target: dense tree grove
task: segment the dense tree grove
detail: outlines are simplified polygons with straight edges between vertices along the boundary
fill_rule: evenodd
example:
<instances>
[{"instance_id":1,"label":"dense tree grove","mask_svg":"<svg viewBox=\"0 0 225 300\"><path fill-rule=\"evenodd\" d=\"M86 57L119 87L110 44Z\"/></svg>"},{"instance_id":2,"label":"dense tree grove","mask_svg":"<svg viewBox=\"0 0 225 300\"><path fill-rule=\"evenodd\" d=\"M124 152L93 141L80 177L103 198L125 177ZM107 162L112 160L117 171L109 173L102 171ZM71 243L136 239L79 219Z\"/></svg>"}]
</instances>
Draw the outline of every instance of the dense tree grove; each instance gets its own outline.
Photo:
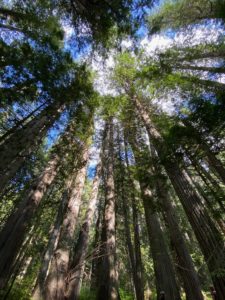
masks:
<instances>
[{"instance_id":1,"label":"dense tree grove","mask_svg":"<svg viewBox=\"0 0 225 300\"><path fill-rule=\"evenodd\" d=\"M225 120L225 0L64 0L0 0L0 211L0 299L43 300L183 300L225 300Z\"/></svg>"}]
</instances>

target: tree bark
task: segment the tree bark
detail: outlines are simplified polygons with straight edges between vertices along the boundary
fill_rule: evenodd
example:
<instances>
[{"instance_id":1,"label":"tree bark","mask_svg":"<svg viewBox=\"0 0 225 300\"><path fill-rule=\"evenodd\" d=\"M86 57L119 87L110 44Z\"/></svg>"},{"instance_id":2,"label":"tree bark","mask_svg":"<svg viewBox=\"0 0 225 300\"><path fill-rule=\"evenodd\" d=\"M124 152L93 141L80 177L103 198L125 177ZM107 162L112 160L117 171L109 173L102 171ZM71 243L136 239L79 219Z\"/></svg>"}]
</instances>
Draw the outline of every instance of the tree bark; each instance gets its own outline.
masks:
<instances>
[{"instance_id":1,"label":"tree bark","mask_svg":"<svg viewBox=\"0 0 225 300\"><path fill-rule=\"evenodd\" d=\"M224 198L225 194L218 183L217 180L214 179L210 173L210 170L208 171L207 172L201 164L201 163L192 157L189 156L189 158L198 175L210 191L216 201L220 207L221 211L222 214L222 211L224 215L225 211L225 202L223 198Z\"/></svg>"},{"instance_id":2,"label":"tree bark","mask_svg":"<svg viewBox=\"0 0 225 300\"><path fill-rule=\"evenodd\" d=\"M212 170L214 169L223 183L225 184L225 169L222 163L211 150L207 143L204 140L201 136L201 135L193 125L187 120L182 120L182 122L186 125L184 126L190 127L196 140L197 141L204 152L207 159L210 167Z\"/></svg>"},{"instance_id":3,"label":"tree bark","mask_svg":"<svg viewBox=\"0 0 225 300\"><path fill-rule=\"evenodd\" d=\"M177 64L176 63L175 68L185 70L202 71L206 71L212 73L224 74L225 72L225 68L223 67L213 67L199 66L195 66L187 64Z\"/></svg>"},{"instance_id":4,"label":"tree bark","mask_svg":"<svg viewBox=\"0 0 225 300\"><path fill-rule=\"evenodd\" d=\"M88 248L89 236L89 232L92 224L98 198L98 190L100 182L102 166L102 162L100 157L100 160L96 168L96 173L93 182L92 190L88 207L86 213L84 222L81 228L74 252L74 253L70 267L67 277L66 297L64 298L71 300L76 300L79 298L83 269Z\"/></svg>"},{"instance_id":5,"label":"tree bark","mask_svg":"<svg viewBox=\"0 0 225 300\"><path fill-rule=\"evenodd\" d=\"M23 246L22 244L22 249L20 249L20 253L18 255L16 259L16 263L15 263L12 277L10 279L9 285L7 288L6 292L2 294L0 293L0 297L2 297L1 299L5 300L8 299L8 295L9 296L12 289L15 281L19 274L21 269L22 269L24 262L27 256L27 252L29 244L31 244L34 239L34 235L32 235L33 228L32 228L27 239L26 241L25 239Z\"/></svg>"},{"instance_id":6,"label":"tree bark","mask_svg":"<svg viewBox=\"0 0 225 300\"><path fill-rule=\"evenodd\" d=\"M26 121L30 119L30 118L34 116L34 114L42 108L46 103L44 103L40 105L35 109L31 112L25 117L21 120L17 121L15 125L11 128L6 131L0 138L0 143L2 142L12 134L21 126L23 127Z\"/></svg>"},{"instance_id":7,"label":"tree bark","mask_svg":"<svg viewBox=\"0 0 225 300\"><path fill-rule=\"evenodd\" d=\"M143 121L147 130L149 137L157 151L161 161L163 163L167 173L174 188L183 206L190 223L194 231L209 269L217 294L218 300L223 300L225 292L225 279L223 275L223 271L225 263L225 252L223 239L220 233L217 229L213 221L210 217L201 200L191 185L187 174L182 170L180 168L174 158L167 158L167 148L160 134L152 122L148 114L147 110L136 97L131 97L132 100L137 110L140 117Z\"/></svg>"},{"instance_id":8,"label":"tree bark","mask_svg":"<svg viewBox=\"0 0 225 300\"><path fill-rule=\"evenodd\" d=\"M185 168L185 171L189 177L192 184L195 188L196 190L202 198L203 201L208 210L213 218L215 222L224 234L225 234L225 223L223 219L223 214L217 210L214 206L210 199L209 199L205 193L205 192L201 185L195 180L194 179L191 173L188 169L189 168Z\"/></svg>"},{"instance_id":9,"label":"tree bark","mask_svg":"<svg viewBox=\"0 0 225 300\"><path fill-rule=\"evenodd\" d=\"M134 286L134 290L136 297L136 299L140 299L138 297L139 290L138 289L138 282L136 269L136 265L134 249L132 242L130 228L130 223L129 208L126 202L127 201L123 195L125 191L122 188L121 193L122 202L124 221L124 226L126 238L126 242L129 256L131 268L132 277Z\"/></svg>"},{"instance_id":10,"label":"tree bark","mask_svg":"<svg viewBox=\"0 0 225 300\"><path fill-rule=\"evenodd\" d=\"M27 197L21 204L16 212L12 213L5 225L0 234L0 287L4 288L8 281L12 273L15 258L19 251L22 244L28 228L33 217L46 191L53 181L57 173L59 162L59 155L54 155L41 175L36 181L33 185L28 194Z\"/></svg>"},{"instance_id":11,"label":"tree bark","mask_svg":"<svg viewBox=\"0 0 225 300\"><path fill-rule=\"evenodd\" d=\"M192 51L187 54L183 53L185 54L181 57L183 58L179 58L179 61L185 61L189 62L193 60L197 60L199 59L201 60L210 58L213 59L217 59L219 58L224 59L225 57L224 49L213 49L213 51L209 51L209 50L204 52L200 51L197 52L193 51Z\"/></svg>"},{"instance_id":12,"label":"tree bark","mask_svg":"<svg viewBox=\"0 0 225 300\"><path fill-rule=\"evenodd\" d=\"M71 250L73 246L74 240L74 235L78 217L82 196L85 180L87 167L88 157L88 149L84 145L82 156L82 166L74 178L71 185L71 189L69 193L69 197L67 206L67 210L64 219L62 227L60 233L58 244L52 260L51 265L48 276L46 280L45 300L63 300L65 297L66 278L68 270Z\"/></svg>"},{"instance_id":13,"label":"tree bark","mask_svg":"<svg viewBox=\"0 0 225 300\"><path fill-rule=\"evenodd\" d=\"M171 260L169 255L168 248L165 241L163 232L161 228L158 214L155 207L155 201L151 190L149 186L149 182L151 178L151 175L149 171L146 167L145 155L142 149L139 147L137 139L135 138L128 137L130 143L135 157L135 160L139 170L139 180L144 209L151 251L152 256L153 260L156 283L157 295L157 299L160 300L162 292L164 292L166 298L173 300L181 300L181 299L175 277L175 274Z\"/></svg>"},{"instance_id":14,"label":"tree bark","mask_svg":"<svg viewBox=\"0 0 225 300\"><path fill-rule=\"evenodd\" d=\"M166 185L166 178L163 176L162 171L160 166L157 162L158 159L154 153L154 149L151 149L152 159L154 169L156 189L157 196L164 213L166 224L168 227L169 234L177 256L178 264L178 269L182 279L187 300L204 300L201 290L200 282L191 257L188 250L184 239L180 229L178 220L175 209L172 204L170 198Z\"/></svg>"},{"instance_id":15,"label":"tree bark","mask_svg":"<svg viewBox=\"0 0 225 300\"><path fill-rule=\"evenodd\" d=\"M35 300L39 300L43 299L44 295L45 282L47 277L48 272L50 263L54 252L57 246L60 230L62 224L63 218L63 216L65 212L65 206L66 202L67 194L65 191L62 196L62 200L60 205L58 211L53 229L51 233L49 241L47 247L47 249L44 255L39 272L36 285L33 294L33 299Z\"/></svg>"},{"instance_id":16,"label":"tree bark","mask_svg":"<svg viewBox=\"0 0 225 300\"><path fill-rule=\"evenodd\" d=\"M140 244L141 246L140 239L140 233L138 221L138 214L137 201L140 201L138 200L135 194L135 187L129 168L130 167L129 162L127 148L127 144L126 140L124 140L125 150L125 158L127 169L128 182L130 189L130 193L132 205L132 212L134 231L135 259L135 270L134 268L135 276L135 281L136 299L144 300L144 289L143 272L143 268ZM129 208L125 206L126 212Z\"/></svg>"},{"instance_id":17,"label":"tree bark","mask_svg":"<svg viewBox=\"0 0 225 300\"><path fill-rule=\"evenodd\" d=\"M98 284L97 300L119 300L118 283L118 279L116 269L116 260L115 255L116 251L115 224L115 192L114 183L113 158L114 154L113 129L113 120L111 116L106 124L106 138L105 136L106 147L104 147L104 162L103 160L105 175L105 203L103 232L102 236L103 258L101 261L101 277Z\"/></svg>"},{"instance_id":18,"label":"tree bark","mask_svg":"<svg viewBox=\"0 0 225 300\"><path fill-rule=\"evenodd\" d=\"M92 268L91 277L91 283L90 290L95 291L97 290L97 286L98 270L98 266L99 258L98 256L100 248L100 241L101 221L102 211L102 207L100 206L98 210L98 215L97 220L95 226L95 233L93 245L93 250L94 248L92 260L92 265L91 270ZM101 203L101 200L100 201Z\"/></svg>"},{"instance_id":19,"label":"tree bark","mask_svg":"<svg viewBox=\"0 0 225 300\"><path fill-rule=\"evenodd\" d=\"M0 147L0 190L3 190L6 186L8 182L16 173L22 165L25 160L38 146L49 129L60 115L64 107L64 106L57 102L45 108L40 114L35 117L23 127L16 130Z\"/></svg>"},{"instance_id":20,"label":"tree bark","mask_svg":"<svg viewBox=\"0 0 225 300\"><path fill-rule=\"evenodd\" d=\"M225 87L225 84L217 81L210 80L197 78L192 76L181 75L181 79L191 82L191 83L199 85L205 87L207 89L212 89L210 88L220 91L224 91Z\"/></svg>"}]
</instances>

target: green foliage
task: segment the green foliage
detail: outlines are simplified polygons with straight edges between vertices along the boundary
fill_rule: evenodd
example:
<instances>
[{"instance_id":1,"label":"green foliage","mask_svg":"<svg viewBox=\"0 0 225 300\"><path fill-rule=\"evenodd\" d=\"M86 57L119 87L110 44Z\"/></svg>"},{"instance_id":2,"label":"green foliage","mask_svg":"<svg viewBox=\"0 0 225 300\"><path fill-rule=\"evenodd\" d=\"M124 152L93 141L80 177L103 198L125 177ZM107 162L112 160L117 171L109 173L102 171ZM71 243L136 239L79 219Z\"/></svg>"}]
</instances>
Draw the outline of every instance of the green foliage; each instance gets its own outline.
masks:
<instances>
[{"instance_id":1,"label":"green foliage","mask_svg":"<svg viewBox=\"0 0 225 300\"><path fill-rule=\"evenodd\" d=\"M76 32L79 37L81 43L92 42L96 45L100 44L106 47L110 46L112 35L114 38L114 44L117 37L131 32L134 22L132 22L133 16L131 15L131 11L134 1L130 0L102 1L94 1L96 2L79 0L80 1L64 1L58 0L59 9L59 13L63 11L70 15ZM82 33L81 27L86 27L85 34ZM136 1L141 5L143 5L140 0ZM146 1L145 5L148 3Z\"/></svg>"},{"instance_id":2,"label":"green foliage","mask_svg":"<svg viewBox=\"0 0 225 300\"><path fill-rule=\"evenodd\" d=\"M117 63L115 69L114 68L114 73L118 81L118 82L123 83L127 81L128 83L133 81L135 77L136 73L135 67L136 63L136 60L134 56L132 56L129 52L125 52L117 56Z\"/></svg>"},{"instance_id":3,"label":"green foliage","mask_svg":"<svg viewBox=\"0 0 225 300\"><path fill-rule=\"evenodd\" d=\"M105 96L100 98L101 100L101 104L99 113L103 119L107 119L110 116L120 116L122 114L123 108L126 105L127 101L127 97L123 95L114 97L107 95Z\"/></svg>"},{"instance_id":4,"label":"green foliage","mask_svg":"<svg viewBox=\"0 0 225 300\"><path fill-rule=\"evenodd\" d=\"M2 197L3 203L0 210L0 219L2 226L10 214L25 197L34 179L38 177L52 155L56 152L60 157L60 169L51 187L47 190L35 216L30 223L34 228L32 234L35 238L26 250L25 257L34 257L23 279L17 277L8 298L13 299L29 300L42 257L48 243L50 230L60 206L66 180L84 163L80 161L80 151L82 145L92 146L92 139L94 118L97 114L104 120L111 116L115 119L118 126L119 140L126 136L130 144L128 154L131 164L129 169L133 181L141 180L152 188L154 198L150 203L152 211L163 214L154 186L157 178L163 179L171 194L178 212L181 229L188 238L187 246L195 264L203 287L207 289L211 283L204 258L179 200L167 179L165 169L161 176L153 174L152 158L146 140L142 122L138 120L131 100L135 97L141 102L163 138L166 149L156 164L165 164L171 157L188 170L197 191L201 188L214 209L213 213L205 200L204 205L215 223L221 218L220 208L216 200L224 198L224 189L214 170L209 169L205 170L215 180L208 184L203 181L186 157L194 157L201 166L208 167L206 154L201 148L202 139L210 146L214 154L224 151L224 89L220 90L213 79L203 81L201 76L190 74L178 68L187 63L197 66L195 60L209 58L224 58L224 38L217 43L202 43L196 46L173 47L149 58L134 47L131 51L119 51L115 57L116 63L110 79L116 95L101 96L95 91L93 83L96 75L90 69L88 63L76 63L69 53L65 51L62 24L72 24L75 29L74 44L78 43L82 51L94 47L99 50L120 46L120 40L126 33L133 33L136 29L135 17L138 12L131 11L136 5L145 6L147 1L125 0L105 1L78 0L74 1L48 0L15 0L0 8L0 27L8 27L9 37L1 36L0 41L1 52L0 91L1 106L0 115L0 131L3 135L28 114L31 106L35 108L41 103L62 103L65 107L65 130L50 150L46 151L45 146L40 142L37 151L30 156L8 185L8 189ZM225 1L191 0L164 1L160 8L149 16L150 32L154 33L167 28L180 29L200 22L209 18L224 19ZM130 201L131 189L128 183L128 169L125 163L123 148L120 160L116 156L114 167L116 195L117 247L121 300L133 300L133 288L131 282L130 265L127 252L124 215L122 211L122 195L128 202L128 215L132 215L132 206ZM156 299L154 266L149 247L149 242L139 184L133 190L137 201L141 241L141 251L144 270L144 282L152 291L152 299ZM170 93L174 98L176 103L181 102L173 116L163 113L158 104L161 98ZM91 182L87 180L77 229L82 222L90 196ZM90 290L88 286L89 280L85 273L80 299L87 300L95 299L95 292ZM222 267L211 274L214 278L225 275ZM131 242L134 243L134 225L130 219ZM92 261L88 258L85 270L90 270ZM88 253L92 253L93 245L92 240L88 247ZM115 148L123 147L123 141L119 141ZM122 179L124 186L124 195L120 192ZM164 233L166 242L170 243L168 233ZM136 153L135 142L142 149ZM194 127L181 123L188 120ZM95 231L93 225L90 235L92 239ZM140 132L140 139L131 140ZM118 166L123 163L123 172ZM215 189L213 182L219 183ZM51 117L50 113L42 119ZM22 128L25 124L20 124L18 128ZM133 160L134 153L138 161ZM224 152L217 157L224 157ZM196 135L192 128L198 130ZM18 39L14 33L20 34Z\"/></svg>"},{"instance_id":5,"label":"green foliage","mask_svg":"<svg viewBox=\"0 0 225 300\"><path fill-rule=\"evenodd\" d=\"M132 295L129 293L125 291L121 288L119 290L119 295L120 293L121 300L133 300L134 299Z\"/></svg>"},{"instance_id":6,"label":"green foliage","mask_svg":"<svg viewBox=\"0 0 225 300\"><path fill-rule=\"evenodd\" d=\"M79 296L80 300L94 300L96 299L95 292L95 291L89 289L91 288L84 286L81 288L80 297Z\"/></svg>"},{"instance_id":7,"label":"green foliage","mask_svg":"<svg viewBox=\"0 0 225 300\"><path fill-rule=\"evenodd\" d=\"M52 9L51 5L49 1L38 0L31 2L18 0L14 1L12 7L9 3L8 6L3 6L0 11L0 20L7 18L8 25L12 27L14 31L21 33L26 37L36 40L34 41L40 45L47 47L46 45L51 47L57 50L62 44L63 32L60 26L59 21L57 17L50 13Z\"/></svg>"},{"instance_id":8,"label":"green foliage","mask_svg":"<svg viewBox=\"0 0 225 300\"><path fill-rule=\"evenodd\" d=\"M225 17L224 12L225 4L224 0L220 1L220 0L211 1L205 0L167 0L159 7L157 12L152 14L148 19L149 23L150 32L155 33L163 29L171 28L174 29L179 29L180 27L190 25L188 24L198 23L204 20L212 18L213 19L224 19Z\"/></svg>"},{"instance_id":9,"label":"green foliage","mask_svg":"<svg viewBox=\"0 0 225 300\"><path fill-rule=\"evenodd\" d=\"M11 289L10 293L7 298L9 300L19 300L17 299L24 300L32 300L31 296L30 295L30 288L29 286L25 287L20 287L22 286L18 283L15 283L13 286L12 291Z\"/></svg>"}]
</instances>

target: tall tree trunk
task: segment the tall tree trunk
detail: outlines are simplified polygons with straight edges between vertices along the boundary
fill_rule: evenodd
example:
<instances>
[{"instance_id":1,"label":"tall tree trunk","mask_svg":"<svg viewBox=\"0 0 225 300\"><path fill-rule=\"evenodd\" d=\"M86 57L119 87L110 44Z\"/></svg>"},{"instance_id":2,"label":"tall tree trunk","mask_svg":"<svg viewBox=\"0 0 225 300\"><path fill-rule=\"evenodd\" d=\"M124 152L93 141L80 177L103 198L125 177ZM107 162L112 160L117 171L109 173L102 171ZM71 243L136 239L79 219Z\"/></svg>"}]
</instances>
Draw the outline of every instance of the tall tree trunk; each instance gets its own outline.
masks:
<instances>
[{"instance_id":1,"label":"tall tree trunk","mask_svg":"<svg viewBox=\"0 0 225 300\"><path fill-rule=\"evenodd\" d=\"M5 225L0 234L0 287L4 288L6 284L12 273L15 258L17 255L24 240L27 230L34 215L46 191L53 181L57 173L59 162L59 155L54 155L41 175L35 182L29 192L26 199L22 202L17 211L12 213Z\"/></svg>"},{"instance_id":2,"label":"tall tree trunk","mask_svg":"<svg viewBox=\"0 0 225 300\"><path fill-rule=\"evenodd\" d=\"M142 265L140 249L140 245L139 230L137 222L138 222L137 218L137 214L134 191L134 187L132 184L128 168L128 166L126 170L123 162L121 149L120 134L120 129L118 126L117 137L117 142L119 165L119 172L120 170L119 176L118 189L121 196L122 203L122 207L124 219L124 226L129 257L130 258L131 272L134 286L134 290L136 299L144 300L144 288L142 278ZM133 223L134 231L134 247L133 245L131 235L130 226L131 224L129 206L130 208L130 201L132 204ZM129 194L126 190L126 182L124 178L124 175L128 177L129 185L131 191ZM125 156L127 154L125 150Z\"/></svg>"},{"instance_id":3,"label":"tall tree trunk","mask_svg":"<svg viewBox=\"0 0 225 300\"><path fill-rule=\"evenodd\" d=\"M136 293L136 298L141 300L144 299L144 290L143 271L143 267L141 254L140 241L140 235L138 215L137 201L139 201L135 194L135 190L136 190L130 171L129 166L130 168L127 149L127 144L126 140L124 140L125 150L125 159L127 167L128 182L130 189L130 193L132 204L133 225L134 227L134 234L135 256L135 267L134 272L135 270L136 283L135 287Z\"/></svg>"},{"instance_id":4,"label":"tall tree trunk","mask_svg":"<svg viewBox=\"0 0 225 300\"><path fill-rule=\"evenodd\" d=\"M224 201L225 194L218 183L217 180L214 179L210 173L210 170L206 171L200 162L199 162L195 159L194 158L189 156L189 158L191 161L194 168L198 175L207 187L219 206L220 206L221 212L225 213L225 199Z\"/></svg>"},{"instance_id":5,"label":"tall tree trunk","mask_svg":"<svg viewBox=\"0 0 225 300\"><path fill-rule=\"evenodd\" d=\"M223 300L225 292L225 279L222 270L224 269L225 261L225 252L223 239L220 233L217 229L213 221L210 217L199 197L191 185L187 174L182 170L180 168L174 158L167 157L167 148L160 134L152 122L148 114L147 110L136 97L132 97L132 100L137 110L140 117L143 121L147 130L148 134L158 153L160 159L163 163L172 184L183 206L190 223L194 231L209 269L217 294L218 300Z\"/></svg>"},{"instance_id":6,"label":"tall tree trunk","mask_svg":"<svg viewBox=\"0 0 225 300\"><path fill-rule=\"evenodd\" d=\"M13 274L10 280L9 285L8 287L7 285L7 289L5 293L1 294L1 291L0 294L1 299L6 300L10 294L11 291L13 287L14 283L18 276L22 268L24 263L27 256L27 252L29 248L29 246L32 242L34 239L34 235L32 235L33 231L33 228L32 228L27 239L24 243L21 250L16 259L16 262L14 267Z\"/></svg>"},{"instance_id":7,"label":"tall tree trunk","mask_svg":"<svg viewBox=\"0 0 225 300\"><path fill-rule=\"evenodd\" d=\"M93 250L94 248L92 260L92 265L91 270L92 268L91 277L91 283L90 290L95 291L97 290L97 286L98 268L99 257L100 243L100 233L101 229L100 226L101 224L102 208L103 207L99 206L97 220L95 226L95 234L93 244ZM101 200L100 201L101 203Z\"/></svg>"},{"instance_id":8,"label":"tall tree trunk","mask_svg":"<svg viewBox=\"0 0 225 300\"><path fill-rule=\"evenodd\" d=\"M137 299L144 300L144 287L143 268L141 253L140 233L139 227L138 214L137 206L136 202L137 198L132 197L132 211L133 216L134 236L134 242L135 256L136 278L137 276L136 283L137 281L136 286Z\"/></svg>"},{"instance_id":9,"label":"tall tree trunk","mask_svg":"<svg viewBox=\"0 0 225 300\"><path fill-rule=\"evenodd\" d=\"M136 299L142 299L141 286L139 287L139 275L137 272L136 264L136 260L134 248L132 241L130 228L131 220L130 222L129 202L127 201L131 200L125 197L126 193L124 186L124 183L122 178L120 178L120 192L121 196L123 213L124 219L124 226L126 241L129 256L131 268L131 272L134 286L134 290L136 297ZM122 177L124 174L124 168L122 172L122 170L120 170ZM140 296L141 298L138 297Z\"/></svg>"},{"instance_id":10,"label":"tall tree trunk","mask_svg":"<svg viewBox=\"0 0 225 300\"><path fill-rule=\"evenodd\" d=\"M115 193L114 182L113 159L114 154L113 129L113 120L111 116L106 124L106 134L105 139L106 147L104 147L104 162L103 160L105 175L105 203L103 232L102 236L103 238L102 242L103 243L103 257L101 265L101 277L98 283L98 287L97 300L119 300L118 281L116 269L116 262L115 255L116 251L115 224Z\"/></svg>"},{"instance_id":11,"label":"tall tree trunk","mask_svg":"<svg viewBox=\"0 0 225 300\"><path fill-rule=\"evenodd\" d=\"M82 224L78 239L75 248L74 253L70 267L67 277L66 299L72 300L76 300L79 298L83 269L88 248L89 236L89 232L92 224L98 198L98 190L101 176L102 164L101 157L96 169L96 173L93 182L92 190L88 207L86 212L85 219L84 223Z\"/></svg>"},{"instance_id":12,"label":"tall tree trunk","mask_svg":"<svg viewBox=\"0 0 225 300\"><path fill-rule=\"evenodd\" d=\"M191 129L196 140L197 141L204 152L208 161L210 169L214 169L224 184L225 184L225 169L222 163L211 150L207 143L204 140L201 135L197 130L189 121L184 119L183 122L187 127L191 128Z\"/></svg>"},{"instance_id":13,"label":"tall tree trunk","mask_svg":"<svg viewBox=\"0 0 225 300\"><path fill-rule=\"evenodd\" d=\"M84 146L81 161L82 166L76 175L72 182L67 206L67 210L64 219L62 227L60 233L58 244L52 260L51 265L48 276L46 280L46 285L45 300L63 300L65 296L66 278L68 270L71 250L73 246L74 240L74 235L78 217L82 196L85 180L87 167L88 157L88 149Z\"/></svg>"},{"instance_id":14,"label":"tall tree trunk","mask_svg":"<svg viewBox=\"0 0 225 300\"><path fill-rule=\"evenodd\" d=\"M0 143L2 142L17 130L20 126L24 126L25 122L29 120L30 118L34 116L34 114L42 108L46 103L44 103L40 105L35 109L27 115L27 116L20 120L16 122L16 124L11 128L6 131L0 138Z\"/></svg>"},{"instance_id":15,"label":"tall tree trunk","mask_svg":"<svg viewBox=\"0 0 225 300\"><path fill-rule=\"evenodd\" d=\"M209 50L203 51L205 52L199 51L192 51L185 55L185 51L184 53L184 57L183 55L181 59L179 58L178 58L180 62L187 61L191 61L199 59L201 60L203 59L207 59L212 58L210 59L216 58L216 59L220 58L224 59L225 57L224 50L222 46L221 48L223 49L214 49L213 51Z\"/></svg>"},{"instance_id":16,"label":"tall tree trunk","mask_svg":"<svg viewBox=\"0 0 225 300\"><path fill-rule=\"evenodd\" d=\"M202 198L202 199L215 222L224 234L225 234L225 223L223 218L223 214L221 214L221 212L216 209L210 199L208 199L207 195L206 195L204 190L200 184L195 180L194 179L191 173L188 169L189 168L185 168L185 171L189 177L193 186L194 186L196 190Z\"/></svg>"},{"instance_id":17,"label":"tall tree trunk","mask_svg":"<svg viewBox=\"0 0 225 300\"><path fill-rule=\"evenodd\" d=\"M195 77L191 76L181 75L180 78L196 85L199 85L207 89L211 90L211 89L219 91L224 91L225 87L225 84L220 82L206 79L202 79Z\"/></svg>"},{"instance_id":18,"label":"tall tree trunk","mask_svg":"<svg viewBox=\"0 0 225 300\"><path fill-rule=\"evenodd\" d=\"M129 207L127 204L127 199L125 199L124 194L125 192L123 188L121 190L122 205L123 209L124 223L125 234L127 247L129 257L131 268L131 272L134 286L134 290L136 297L136 299L140 299L138 297L138 282L137 278L136 265L134 249L132 242L130 228L130 224Z\"/></svg>"},{"instance_id":19,"label":"tall tree trunk","mask_svg":"<svg viewBox=\"0 0 225 300\"><path fill-rule=\"evenodd\" d=\"M223 67L213 67L201 66L197 66L186 64L176 64L175 67L177 69L185 70L202 71L206 71L211 73L215 73L224 74L225 72L225 68Z\"/></svg>"},{"instance_id":20,"label":"tall tree trunk","mask_svg":"<svg viewBox=\"0 0 225 300\"><path fill-rule=\"evenodd\" d=\"M0 190L3 190L6 186L8 182L16 173L22 165L25 160L38 146L43 139L49 129L60 115L64 107L65 106L57 102L52 104L45 108L42 112L21 128L18 128L0 147Z\"/></svg>"},{"instance_id":21,"label":"tall tree trunk","mask_svg":"<svg viewBox=\"0 0 225 300\"><path fill-rule=\"evenodd\" d=\"M201 288L198 276L195 270L193 262L188 250L183 236L179 227L179 224L175 209L172 204L170 198L166 185L166 178L163 176L162 169L158 163L157 164L158 159L152 146L151 153L154 170L156 189L157 196L164 213L166 223L168 227L170 238L174 247L176 254L178 263L178 267L179 272L184 284L184 288L187 300L204 300L203 296L201 292Z\"/></svg>"},{"instance_id":22,"label":"tall tree trunk","mask_svg":"<svg viewBox=\"0 0 225 300\"><path fill-rule=\"evenodd\" d=\"M154 270L156 279L157 299L160 300L161 298L161 294L165 292L165 297L172 300L181 300L178 288L175 277L175 274L166 243L164 238L164 234L161 228L158 214L156 210L155 204L155 200L152 193L151 189L149 187L149 182L151 179L151 175L149 171L146 167L145 156L143 149L139 148L139 146L136 138L128 137L135 157L135 160L139 170L139 180L142 198L143 202L148 233L150 243L151 253L153 258Z\"/></svg>"},{"instance_id":23,"label":"tall tree trunk","mask_svg":"<svg viewBox=\"0 0 225 300\"><path fill-rule=\"evenodd\" d=\"M62 200L60 205L58 211L53 229L51 233L49 241L42 261L37 280L35 288L33 294L33 299L35 300L39 300L43 299L44 295L44 291L45 283L47 276L49 268L50 263L55 249L56 249L58 241L60 230L62 224L63 218L65 211L65 204L67 198L67 194L65 191L62 196Z\"/></svg>"}]
</instances>

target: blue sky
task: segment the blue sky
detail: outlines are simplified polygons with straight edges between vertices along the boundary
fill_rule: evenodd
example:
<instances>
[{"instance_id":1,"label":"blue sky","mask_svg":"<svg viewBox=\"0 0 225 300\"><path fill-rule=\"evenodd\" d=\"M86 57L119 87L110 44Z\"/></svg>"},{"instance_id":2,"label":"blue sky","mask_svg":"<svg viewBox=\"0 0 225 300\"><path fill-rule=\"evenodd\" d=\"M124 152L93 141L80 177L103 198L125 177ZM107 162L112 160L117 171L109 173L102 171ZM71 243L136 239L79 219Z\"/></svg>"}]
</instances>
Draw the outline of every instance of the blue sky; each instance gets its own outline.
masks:
<instances>
[{"instance_id":1,"label":"blue sky","mask_svg":"<svg viewBox=\"0 0 225 300\"><path fill-rule=\"evenodd\" d=\"M146 55L149 56L154 55L154 52L160 49L162 50L172 46L174 43L182 46L187 38L187 33L177 33L171 30L168 30L160 34L157 34L151 37L148 37L148 32L146 27L142 25L139 29L137 33L139 37L139 47L145 50ZM113 68L113 54L109 56L108 60L105 62L96 52L96 58L100 61L96 63L92 62L92 67L96 70L98 78L95 82L96 87L101 93L106 94L110 92L108 79L107 76L110 68ZM197 44L202 39L214 40L218 39L219 35L224 35L224 31L222 28L210 23L200 26L196 26L191 34L194 33L192 37L192 45ZM81 60L89 57L90 46L86 46L79 52L74 41L74 31L72 27L68 25L64 25L65 35L65 50L70 52L75 60ZM51 147L55 142L59 135L65 128L68 118L66 114L62 114L60 119L50 131L49 129L47 140L47 149ZM9 43L15 38L19 39L22 37L18 35L7 35L6 30L1 37ZM164 101L162 105L166 111L172 110L171 101L166 102ZM94 171L94 164L91 164L89 168L89 177ZM129 37L124 43L129 47L130 42ZM162 4L164 1L160 1Z\"/></svg>"}]
</instances>

